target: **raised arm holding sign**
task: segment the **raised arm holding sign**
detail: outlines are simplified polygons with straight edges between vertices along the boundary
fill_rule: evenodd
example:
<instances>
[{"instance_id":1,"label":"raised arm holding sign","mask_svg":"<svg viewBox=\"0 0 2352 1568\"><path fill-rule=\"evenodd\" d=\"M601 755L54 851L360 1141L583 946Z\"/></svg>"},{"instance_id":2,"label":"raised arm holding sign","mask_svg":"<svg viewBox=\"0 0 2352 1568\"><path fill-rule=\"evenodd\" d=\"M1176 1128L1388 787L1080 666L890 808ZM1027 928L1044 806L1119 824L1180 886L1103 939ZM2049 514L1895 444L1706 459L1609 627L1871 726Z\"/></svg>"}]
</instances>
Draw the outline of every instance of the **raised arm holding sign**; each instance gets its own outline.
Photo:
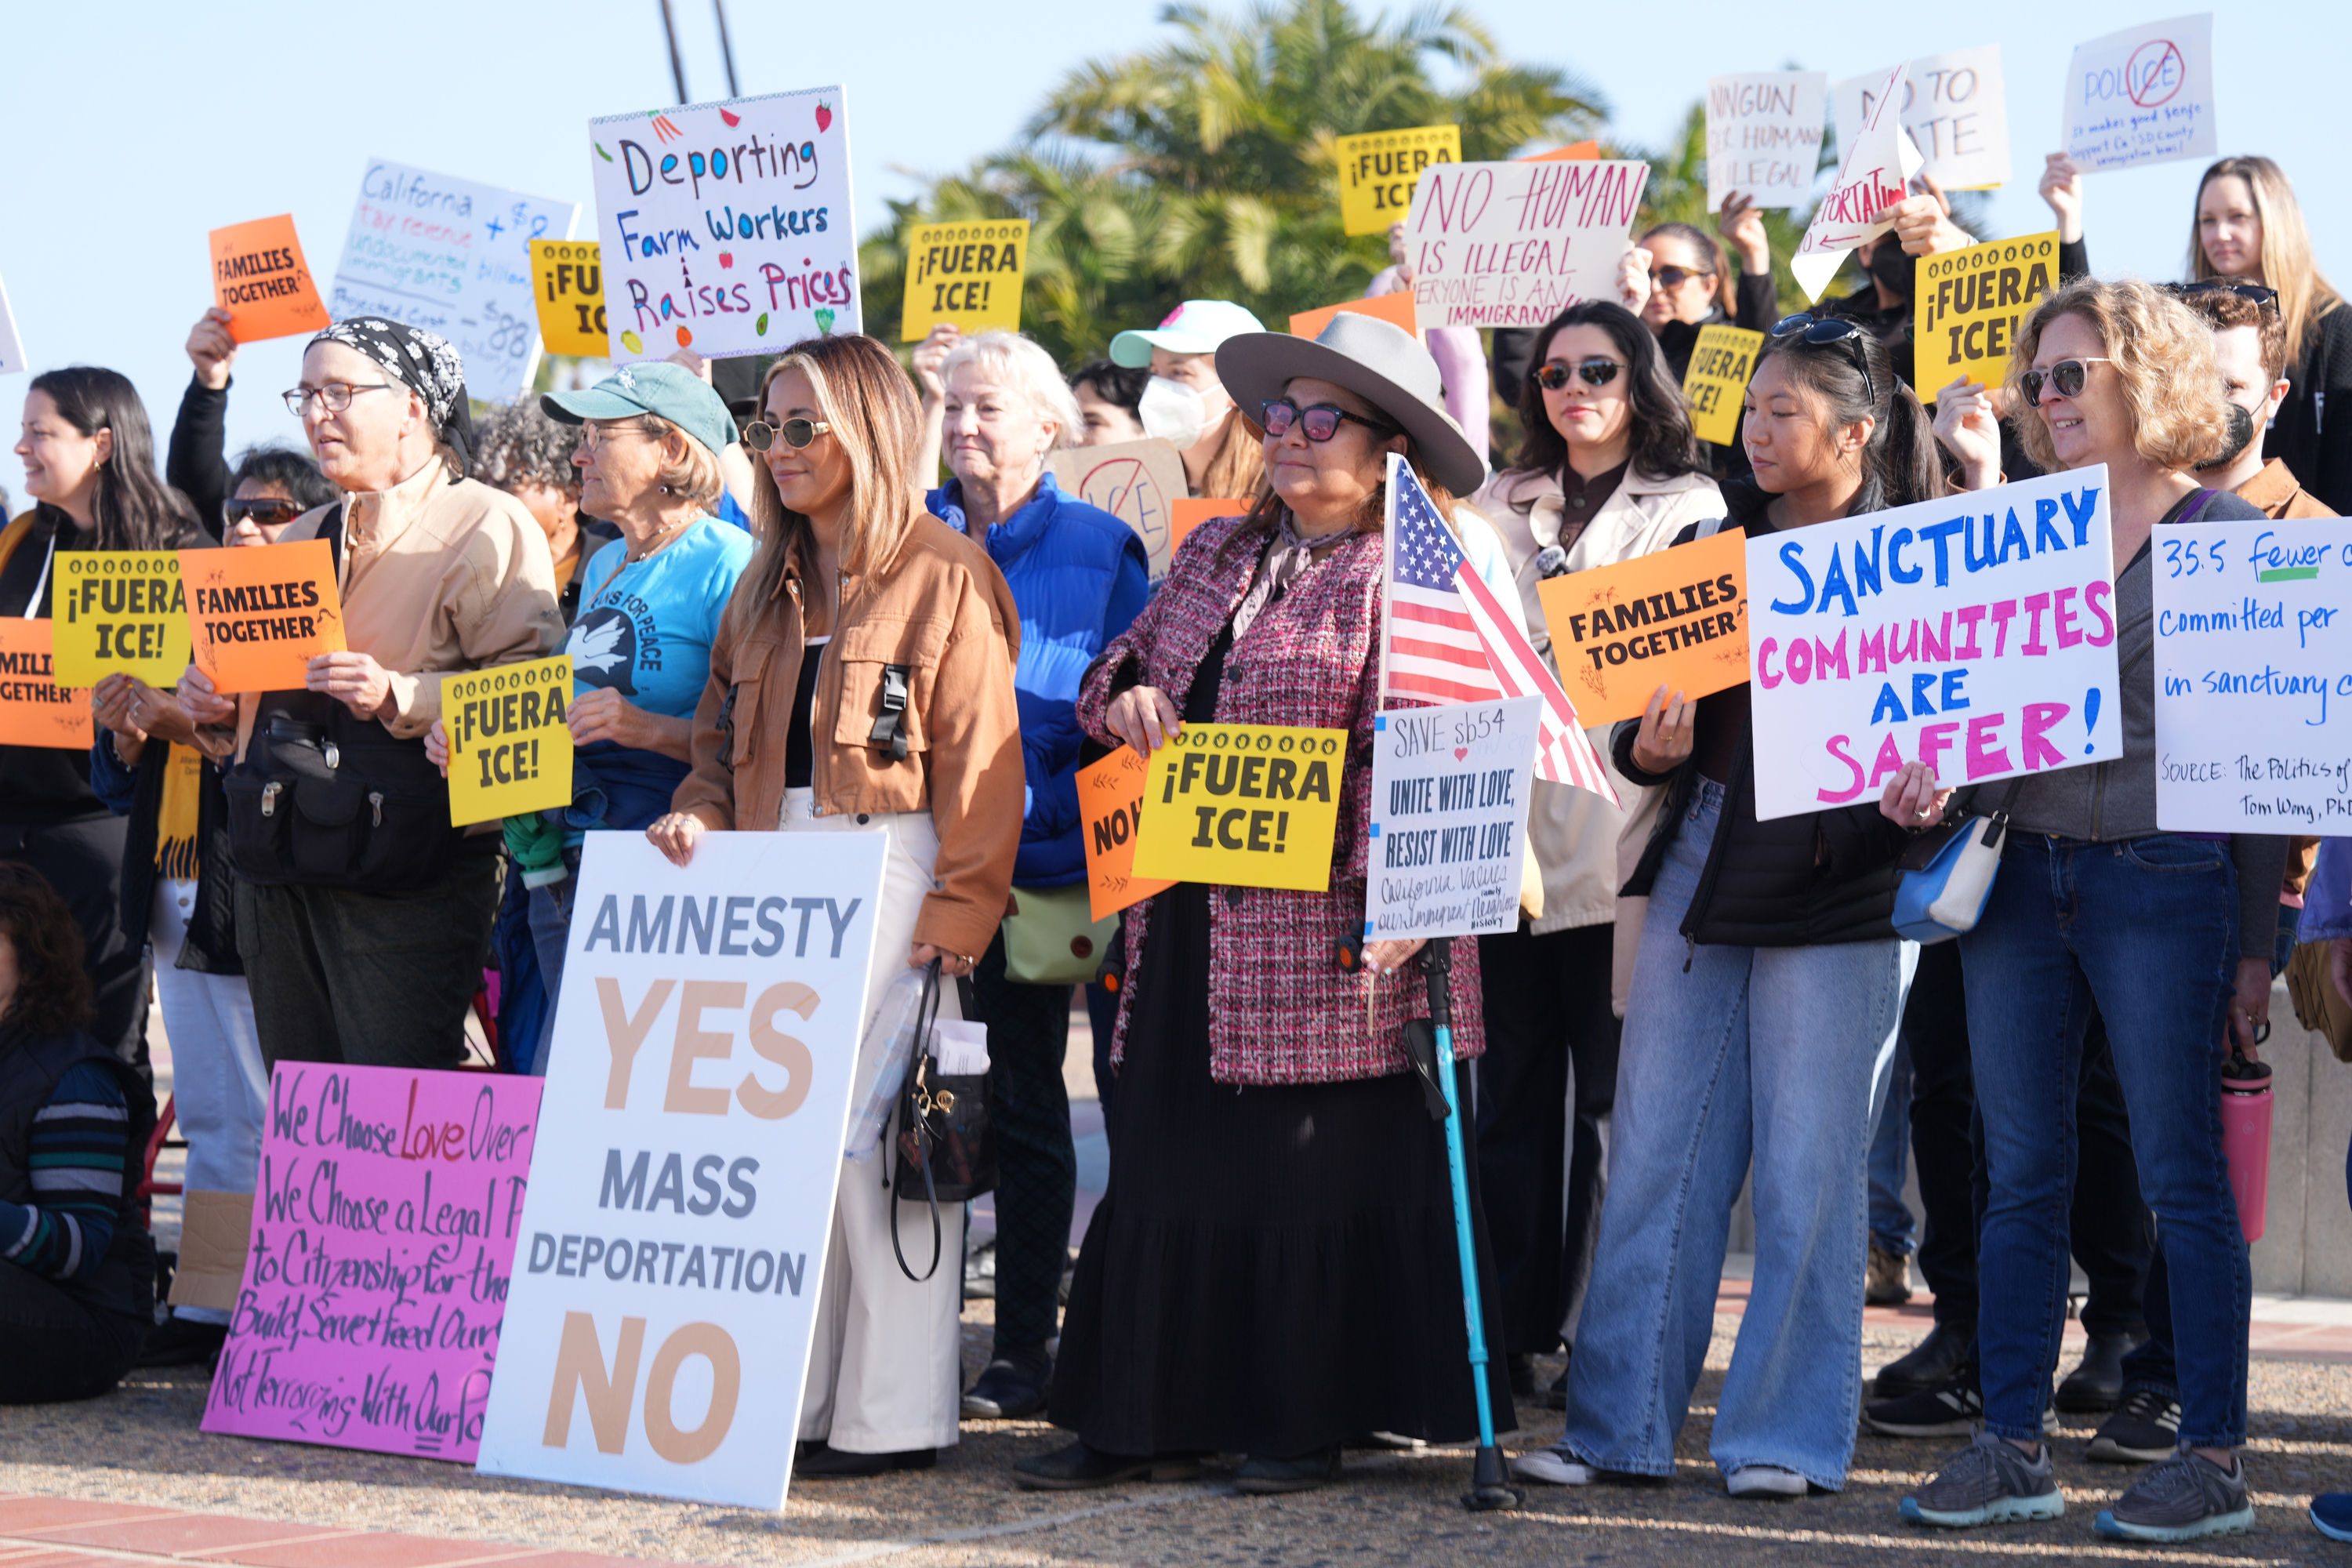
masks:
<instances>
[{"instance_id":1,"label":"raised arm holding sign","mask_svg":"<svg viewBox=\"0 0 2352 1568\"><path fill-rule=\"evenodd\" d=\"M1821 202L1791 262L1791 271L1809 300L1817 300L1851 251L1893 227L1893 209L1906 197L1908 181L1922 168L1923 157L1900 123L1898 110L1908 70L1907 61L1893 68L1871 96L1872 109L1843 158L1830 194Z\"/></svg>"}]
</instances>

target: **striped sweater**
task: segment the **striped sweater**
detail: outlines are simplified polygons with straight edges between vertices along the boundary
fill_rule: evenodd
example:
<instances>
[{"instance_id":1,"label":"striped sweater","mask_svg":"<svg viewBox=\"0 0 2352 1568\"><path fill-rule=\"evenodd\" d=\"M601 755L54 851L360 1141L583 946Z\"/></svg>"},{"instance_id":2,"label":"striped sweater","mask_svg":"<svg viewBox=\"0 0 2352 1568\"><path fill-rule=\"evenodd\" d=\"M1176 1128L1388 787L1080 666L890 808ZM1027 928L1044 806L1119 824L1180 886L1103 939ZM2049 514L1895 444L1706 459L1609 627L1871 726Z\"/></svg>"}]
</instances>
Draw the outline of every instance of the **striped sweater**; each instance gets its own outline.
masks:
<instances>
[{"instance_id":1,"label":"striped sweater","mask_svg":"<svg viewBox=\"0 0 2352 1568\"><path fill-rule=\"evenodd\" d=\"M129 1149L129 1109L118 1079L100 1063L86 1061L67 1071L34 1119L28 1160L35 1203L19 1204L0 1200L0 1258L49 1279L81 1279L93 1274L107 1253L121 1209Z\"/></svg>"}]
</instances>

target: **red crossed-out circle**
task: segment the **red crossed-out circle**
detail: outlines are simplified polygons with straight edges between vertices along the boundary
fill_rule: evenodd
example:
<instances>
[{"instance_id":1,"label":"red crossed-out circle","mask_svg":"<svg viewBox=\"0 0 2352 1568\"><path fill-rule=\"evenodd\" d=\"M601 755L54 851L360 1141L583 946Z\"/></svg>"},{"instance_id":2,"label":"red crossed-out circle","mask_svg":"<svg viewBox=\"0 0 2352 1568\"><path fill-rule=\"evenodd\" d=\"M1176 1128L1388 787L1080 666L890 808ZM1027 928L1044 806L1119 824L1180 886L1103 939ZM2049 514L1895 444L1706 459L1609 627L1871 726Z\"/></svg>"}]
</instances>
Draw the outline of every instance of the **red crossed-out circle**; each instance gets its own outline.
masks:
<instances>
[{"instance_id":1,"label":"red crossed-out circle","mask_svg":"<svg viewBox=\"0 0 2352 1568\"><path fill-rule=\"evenodd\" d=\"M2178 95L2187 82L2186 60L2177 45L2168 40L2154 39L2143 44L2131 54L2125 68L2125 86L2134 104L2141 108L2159 106Z\"/></svg>"}]
</instances>

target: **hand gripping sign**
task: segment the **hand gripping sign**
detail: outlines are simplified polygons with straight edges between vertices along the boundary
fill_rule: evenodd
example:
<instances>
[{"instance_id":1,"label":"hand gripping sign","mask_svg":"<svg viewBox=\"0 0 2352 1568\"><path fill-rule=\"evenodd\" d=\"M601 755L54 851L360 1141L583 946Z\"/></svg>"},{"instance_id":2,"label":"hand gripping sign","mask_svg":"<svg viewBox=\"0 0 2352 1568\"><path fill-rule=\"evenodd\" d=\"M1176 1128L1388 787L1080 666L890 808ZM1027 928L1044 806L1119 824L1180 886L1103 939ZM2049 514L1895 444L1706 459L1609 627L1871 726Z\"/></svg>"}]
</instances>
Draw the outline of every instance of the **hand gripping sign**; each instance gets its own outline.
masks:
<instances>
[{"instance_id":1,"label":"hand gripping sign","mask_svg":"<svg viewBox=\"0 0 2352 1568\"><path fill-rule=\"evenodd\" d=\"M1346 731L1247 724L1189 724L1149 760L1140 836L1133 864L1134 875L1168 880L1320 890L1329 886Z\"/></svg>"},{"instance_id":2,"label":"hand gripping sign","mask_svg":"<svg viewBox=\"0 0 2352 1568\"><path fill-rule=\"evenodd\" d=\"M1851 251L1887 230L1894 225L1890 210L1905 198L1908 182L1923 165L1924 158L1899 121L1899 107L1907 79L1908 62L1894 68L1870 97L1871 110L1843 159L1831 192L1820 204L1790 263L1791 272L1810 300L1817 300Z\"/></svg>"}]
</instances>

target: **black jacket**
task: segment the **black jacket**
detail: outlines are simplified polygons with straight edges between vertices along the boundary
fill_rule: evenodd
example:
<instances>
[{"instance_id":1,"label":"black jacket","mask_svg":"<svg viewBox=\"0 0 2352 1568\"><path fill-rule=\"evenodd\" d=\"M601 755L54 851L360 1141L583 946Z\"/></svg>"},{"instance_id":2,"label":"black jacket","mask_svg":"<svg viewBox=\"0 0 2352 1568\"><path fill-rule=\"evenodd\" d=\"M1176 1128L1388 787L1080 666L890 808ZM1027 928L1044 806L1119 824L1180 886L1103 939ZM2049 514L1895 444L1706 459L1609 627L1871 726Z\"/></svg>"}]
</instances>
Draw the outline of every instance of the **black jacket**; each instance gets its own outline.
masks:
<instances>
[{"instance_id":1,"label":"black jacket","mask_svg":"<svg viewBox=\"0 0 2352 1568\"><path fill-rule=\"evenodd\" d=\"M1892 939L1897 853L1909 836L1880 813L1874 802L1761 822L1755 816L1751 736L1743 724L1727 785L1723 816L1681 932L1691 942L1758 947L1790 947ZM1696 754L1669 773L1653 774L1634 764L1632 747L1641 721L1627 720L1612 734L1612 757L1621 773L1638 784L1667 788L1664 808L1622 896L1647 896L1698 784ZM1733 480L1723 488L1728 517L1723 528L1756 536L1775 531L1763 511L1771 498L1748 481ZM1676 537L1677 545L1697 537L1696 524Z\"/></svg>"},{"instance_id":2,"label":"black jacket","mask_svg":"<svg viewBox=\"0 0 2352 1568\"><path fill-rule=\"evenodd\" d=\"M169 438L164 471L165 481L184 493L194 508L199 522L216 542L226 536L221 505L228 495L231 469L226 458L226 414L228 388L212 389L192 375Z\"/></svg>"}]
</instances>

